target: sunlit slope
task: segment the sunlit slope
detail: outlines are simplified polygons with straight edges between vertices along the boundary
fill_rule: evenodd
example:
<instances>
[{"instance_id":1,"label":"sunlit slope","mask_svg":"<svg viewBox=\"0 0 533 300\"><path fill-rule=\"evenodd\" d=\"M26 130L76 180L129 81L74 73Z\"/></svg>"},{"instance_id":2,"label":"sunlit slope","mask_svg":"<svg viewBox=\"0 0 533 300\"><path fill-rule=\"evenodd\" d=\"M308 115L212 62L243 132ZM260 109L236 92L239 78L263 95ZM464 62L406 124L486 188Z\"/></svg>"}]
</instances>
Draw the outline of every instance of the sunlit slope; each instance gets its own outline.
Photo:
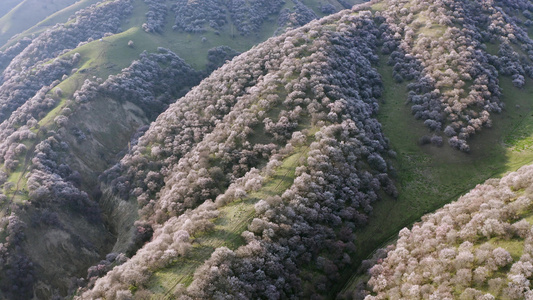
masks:
<instances>
[{"instance_id":1,"label":"sunlit slope","mask_svg":"<svg viewBox=\"0 0 533 300\"><path fill-rule=\"evenodd\" d=\"M438 115L423 111L425 98L416 96L427 88L416 86L425 79L422 72L423 68L431 65L431 55L436 55L441 49L428 43L427 49L435 49L435 53L422 56L418 62L410 54L421 50L415 46L429 41L425 37L430 36L444 40L454 34L461 34L453 28L453 23L434 24L424 11L415 16L409 16L409 10L402 10L400 5L389 11L392 16L405 16L416 26L416 31L406 33L406 38L402 40L402 28L395 27L394 18L388 19L391 37L383 33L380 48L375 53L380 55L380 60L373 63L382 76L384 89L377 118L397 155L392 161L399 194L397 200L384 196L381 201L376 203L368 220L368 227L361 226L355 232L356 253L352 257L356 266L378 247L391 238L402 228L418 220L426 213L442 207L484 180L515 170L533 160L530 126L533 120L531 116L531 79L519 77L529 74L525 71L504 69L500 60L512 66L522 60L528 67L532 62L518 47L514 48L518 53L512 55L505 44L507 36L502 36L502 45L496 41L481 43L475 39L468 41L480 49L465 65L472 64L484 69L485 75L491 78L484 88L480 82L452 82L459 79L452 74L457 71L453 62L443 79L437 70L426 70L435 80L436 89L429 89L428 98L434 97L435 102L424 107L438 110L435 104L448 97L464 97L464 105L455 106L456 114L452 114L452 110L446 110ZM213 242L213 236L224 240L228 235L227 230L216 222L226 223L225 208L218 207L219 212L223 217L214 221L214 229L207 234L208 239L204 240L204 233L200 233L190 255L175 259L168 268L155 273L153 280L134 287L165 295L189 293L195 289L194 281L203 279L191 275L210 252L225 243L221 241ZM490 112L490 120L466 122L456 119L460 113L467 120L472 120L485 114L479 107L469 102L475 94L487 99L489 105L483 108ZM327 296L334 297L349 281L352 271L347 271L342 274ZM377 2L367 9L373 13L377 20L389 9L389 2ZM401 40L414 48L400 48L389 57L394 39ZM433 122L437 118L453 127L444 133ZM139 195L144 200L162 196L152 191ZM521 33L520 42L525 49L531 46L531 41ZM145 157L150 161L155 158L150 157L150 147L144 152L133 157ZM460 147L453 143L459 139L468 139L468 145ZM232 251L240 247L231 240L226 246ZM515 32L520 32L524 23L513 23ZM484 89L491 90L494 95L476 94ZM243 229L233 228L231 232L238 234ZM410 2L404 1L400 3L410 9ZM450 52L465 50L460 45ZM492 68L501 68L500 77ZM211 259L220 259L216 250ZM490 52L494 47L501 48L500 52ZM457 1L458 5L465 3L468 9L472 9L468 3ZM235 202L243 211L246 217L246 208ZM487 122L486 126L480 127L478 122ZM493 65L488 64L484 57L488 57ZM240 221L240 216L235 216L236 223ZM145 182L153 180L148 175ZM451 42L448 47L456 47Z\"/></svg>"},{"instance_id":2,"label":"sunlit slope","mask_svg":"<svg viewBox=\"0 0 533 300\"><path fill-rule=\"evenodd\" d=\"M1 254L10 262L0 267L1 272L8 272L16 265L24 272L12 273L0 284L1 297L11 298L22 287L24 291L19 297L50 298L72 294L77 285L83 288L89 281L78 281L73 287L70 277L87 277L87 269L115 249L124 250L130 255L137 249L128 236L116 236L123 231L129 232L138 217L135 206L122 205L114 196L102 198L97 178L132 148L149 123L168 106L226 60L230 60L238 51L243 51L275 34L278 28L276 12L266 17L260 28L250 34L237 35L238 22L228 17L228 22L216 32L208 27L204 33L192 33L172 28L175 20L170 12L160 32L146 32L147 12L152 9L153 2L138 0L105 1L90 7L96 1L80 1L56 13L17 37L28 37L22 45L3 56L6 61L12 58L4 72L3 122L0 134L4 159L1 168L6 176L2 186L2 225L0 239L3 243ZM313 8L298 7L308 14L299 22L306 22L316 16L309 12L318 7L316 2ZM295 2L286 2L285 6L290 14L298 15ZM218 57L213 58L210 49L222 45L230 46L214 50ZM282 27L298 27L301 23L290 23ZM56 21L68 21L64 24L54 25ZM168 9L176 1L167 1ZM245 14L238 17L245 19L249 17ZM15 39L7 46L15 45Z\"/></svg>"},{"instance_id":3,"label":"sunlit slope","mask_svg":"<svg viewBox=\"0 0 533 300\"><path fill-rule=\"evenodd\" d=\"M77 2L77 0L24 0L6 14L0 18L0 45L4 45L11 37L24 31L37 24L56 12L61 10Z\"/></svg>"},{"instance_id":4,"label":"sunlit slope","mask_svg":"<svg viewBox=\"0 0 533 300\"><path fill-rule=\"evenodd\" d=\"M22 2L24 0L5 0L0 3L0 15L2 16L6 14L18 4Z\"/></svg>"},{"instance_id":5,"label":"sunlit slope","mask_svg":"<svg viewBox=\"0 0 533 300\"><path fill-rule=\"evenodd\" d=\"M21 32L17 35L10 38L0 47L0 49L4 50L8 47L14 44L22 38L40 34L47 29L59 23L63 23L67 21L75 12L79 10L87 7L98 2L98 0L78 0L71 5L64 8L54 13L47 16L37 23L33 23L29 28Z\"/></svg>"}]
</instances>

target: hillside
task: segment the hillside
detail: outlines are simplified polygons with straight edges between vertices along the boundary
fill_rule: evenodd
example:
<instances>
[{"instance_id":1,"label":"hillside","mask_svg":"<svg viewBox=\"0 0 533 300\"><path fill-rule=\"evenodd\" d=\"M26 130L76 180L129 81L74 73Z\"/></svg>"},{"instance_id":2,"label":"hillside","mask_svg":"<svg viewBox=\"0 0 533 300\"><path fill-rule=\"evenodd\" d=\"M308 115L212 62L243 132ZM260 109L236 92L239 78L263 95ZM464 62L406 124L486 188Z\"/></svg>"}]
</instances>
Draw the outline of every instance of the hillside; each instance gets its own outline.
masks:
<instances>
[{"instance_id":1,"label":"hillside","mask_svg":"<svg viewBox=\"0 0 533 300\"><path fill-rule=\"evenodd\" d=\"M466 1L375 0L346 10L359 1L132 0L96 1L82 0L17 29L18 34L0 51L0 182L0 298L15 299L69 297L84 299L178 298L191 299L310 298L359 297L363 291L355 293L360 263L402 229L453 200L479 183L533 162L532 45L529 27L533 20L533 5L526 0ZM5 14L15 16L26 0ZM451 296L459 296L463 290L455 289Z\"/></svg>"},{"instance_id":2,"label":"hillside","mask_svg":"<svg viewBox=\"0 0 533 300\"><path fill-rule=\"evenodd\" d=\"M320 168L306 148L286 153L275 173L291 175L269 177L269 167L254 156L256 142L277 134L261 132L275 122L266 108L263 115L246 117L264 125L235 130L244 141L233 142L233 133L232 104L242 114L241 102L232 103L233 91L224 96L206 83L216 78L217 73L172 106L155 122L121 163L104 174L105 199L122 198L121 206L139 206L139 219L130 231L131 244L138 244L140 234L154 229L152 240L127 262L97 281L93 289L81 298L102 297L113 298L133 292L140 297L152 293L161 296L272 298L324 296L332 297L350 277L350 269L356 269L360 261L401 228L482 181L532 161L528 131L523 126L532 120L517 108L531 111L531 89L524 85L532 61L512 49L529 49L531 41L524 29L526 24L513 16L527 5L502 13L503 1L486 8L480 3L453 1L432 4L408 1L375 1L370 4L310 24L259 46L222 69L224 73L239 72L241 65L266 64L263 52L294 44L296 52L284 52L281 57L285 64L294 66L293 76L284 76L275 94L290 101L294 86L302 89L301 115L310 115L311 123L302 125L317 138L335 121L336 109L364 112L356 103L377 97L370 114L359 120L379 120L383 125L355 125L358 130L379 130L379 135L365 133L361 136L375 138L384 134L391 139L384 142L399 152L376 156L363 141L354 145L361 156L346 153L356 167L348 175L363 170L381 179L369 181L376 187L367 205L352 202L370 191L359 185L349 193L354 186L349 182L335 181L333 190L330 180L340 180L335 170L344 171L345 158L329 152L322 155ZM268 100L268 96L253 96L265 89L261 82L256 82L250 68L248 95L242 95L242 102L251 97ZM308 56L332 58L322 65L330 70L313 72L313 67L298 67ZM371 78L376 71L382 73L368 90L359 83L350 84L348 79ZM200 113L210 107L209 102L192 99L207 99L213 95L225 102L210 102L216 114L224 104L223 116ZM263 186L246 189L246 182L255 178L245 172L260 172ZM282 106L276 122L289 122L283 128L291 128L290 110ZM315 102L328 104L323 123L315 116ZM314 90L323 83L325 91L344 90L344 84L348 84L347 94L336 92L324 98ZM335 78L336 70L349 65L355 69L343 72L342 80ZM399 187L398 194L388 180L391 173ZM500 52L492 53L486 45L498 44ZM297 122L291 130L298 136L302 122ZM353 61L342 59L359 50ZM319 81L306 89L307 84L314 76ZM344 143L342 133L331 141ZM309 148L321 143L311 138ZM255 56L253 63L239 60ZM433 64L441 64L446 69L434 69ZM326 177L315 182L315 173ZM272 185L281 187L279 191L271 192ZM504 101L514 109L504 110ZM253 101L246 107L255 112ZM337 99L338 104L329 104L330 99ZM330 150L342 148L333 143ZM385 92L374 92L383 85ZM472 13L484 11L479 18ZM328 162L338 167L327 168ZM513 22L497 22L504 18ZM124 251L118 244L115 251ZM434 44L426 36L434 37Z\"/></svg>"},{"instance_id":3,"label":"hillside","mask_svg":"<svg viewBox=\"0 0 533 300\"><path fill-rule=\"evenodd\" d=\"M2 3L0 5L0 13L1 15L5 15L7 13L12 9L18 4L23 1L21 0L5 0L7 1L2 1Z\"/></svg>"},{"instance_id":4,"label":"hillside","mask_svg":"<svg viewBox=\"0 0 533 300\"><path fill-rule=\"evenodd\" d=\"M9 10L6 9L6 13L3 13L0 19L0 46L4 45L11 37L28 29L54 13L63 9L77 2L76 0L24 0L11 9L6 6Z\"/></svg>"},{"instance_id":5,"label":"hillside","mask_svg":"<svg viewBox=\"0 0 533 300\"><path fill-rule=\"evenodd\" d=\"M434 213L424 216L421 223L415 224L410 230L406 228L400 231L398 240L381 261L370 269L369 291L372 293L364 299L428 299L432 297L443 299L447 298L474 299L529 299L532 295L529 282L533 272L531 239L532 211L531 191L532 167L527 166L500 179L491 179L461 197L458 201L448 205Z\"/></svg>"},{"instance_id":6,"label":"hillside","mask_svg":"<svg viewBox=\"0 0 533 300\"><path fill-rule=\"evenodd\" d=\"M314 18L343 9L335 0L324 13L318 3L288 2L247 2L243 5L207 2L188 6L178 1L134 1L124 0L95 2L84 0L57 12L17 36L0 51L0 66L3 71L0 83L0 147L2 168L1 225L0 298L25 299L33 296L42 299L71 295L81 285L89 267L104 258L112 249L116 241L116 225L103 204L99 205L100 192L97 183L97 176L118 161L152 121L172 103L225 61L286 28L299 26ZM198 24L195 28L178 27L184 18L191 22L214 5L227 7L212 18L221 18L219 23ZM16 16L18 5L8 15ZM22 21L17 16L12 21Z\"/></svg>"}]
</instances>

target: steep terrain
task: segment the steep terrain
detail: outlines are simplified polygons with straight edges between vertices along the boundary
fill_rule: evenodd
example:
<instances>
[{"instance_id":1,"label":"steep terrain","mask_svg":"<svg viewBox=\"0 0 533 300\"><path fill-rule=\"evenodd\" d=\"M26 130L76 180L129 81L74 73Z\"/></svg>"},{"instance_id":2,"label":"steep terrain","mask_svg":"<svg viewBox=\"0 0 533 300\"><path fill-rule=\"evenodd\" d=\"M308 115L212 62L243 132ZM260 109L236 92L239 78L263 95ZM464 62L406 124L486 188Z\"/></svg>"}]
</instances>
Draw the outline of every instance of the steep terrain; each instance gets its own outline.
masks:
<instances>
[{"instance_id":1,"label":"steep terrain","mask_svg":"<svg viewBox=\"0 0 533 300\"><path fill-rule=\"evenodd\" d=\"M54 13L63 9L77 2L77 0L23 0L12 9L7 10L1 14L0 23L0 45L4 45L11 37L24 31L35 25Z\"/></svg>"},{"instance_id":2,"label":"steep terrain","mask_svg":"<svg viewBox=\"0 0 533 300\"><path fill-rule=\"evenodd\" d=\"M0 297L16 299L66 297L86 299L207 298L324 298L361 296L365 291L352 292L360 279L355 272L366 257L405 226L449 202L477 184L533 161L533 87L533 42L530 38L533 6L529 1L455 1L377 0L316 20L353 5L355 1L135 0L94 1L84 0L17 30L17 34L0 51L0 181ZM442 291L458 297L463 291Z\"/></svg>"},{"instance_id":3,"label":"steep terrain","mask_svg":"<svg viewBox=\"0 0 533 300\"><path fill-rule=\"evenodd\" d=\"M450 299L454 298L467 299L530 299L533 294L530 288L530 281L533 273L532 256L532 201L531 197L532 185L532 166L527 166L500 179L492 179L474 189L454 203L448 205L434 213L424 216L421 223L415 224L410 230L406 228L400 231L398 241L391 247L378 264L370 269L369 289L371 294L364 299Z\"/></svg>"},{"instance_id":4,"label":"steep terrain","mask_svg":"<svg viewBox=\"0 0 533 300\"><path fill-rule=\"evenodd\" d=\"M246 57L254 57L253 63L265 64L264 46L271 52L290 42L304 52L284 52L280 59L293 66L299 77L288 77L304 87L308 81L301 77L309 70L311 78L326 74L324 91L341 87L351 78L374 78L372 72L381 71L381 79L370 84L372 90L359 90L361 83L348 84L350 92L329 94L325 101L329 109L323 116L336 112L328 99L336 99L340 108L363 110L348 100L381 98L386 111L376 115L379 101L374 102L371 115L382 121L400 153L397 159L374 157L364 143L348 146L357 148L354 162L367 159L368 166L355 164L355 170L372 172L396 173L400 188L398 201L392 185L379 180L384 191L375 194L384 200L368 206L352 202L368 189L356 184L355 194L343 193L355 187L347 182L334 182L335 189L328 191L329 182L323 179L313 183L316 158L309 156L308 150L287 153L276 172L291 174L291 178L263 176L263 186L254 189L238 188L255 177L237 179L246 172L267 172L248 147L256 147L252 141L265 141L261 127L237 130L245 134L241 142L222 141L232 125L233 118L196 112L209 111L209 102L191 99L205 99L215 95L214 113L225 97L205 82L175 104L154 123L130 154L101 178L111 186L104 198L122 197L121 205L138 205L139 216L130 238L135 245L151 228L155 230L152 240L131 259L96 282L94 289L81 296L111 298L133 293L139 297L152 293L168 296L251 298L283 298L295 294L300 297L331 296L349 276L351 261L355 270L362 258L400 228L429 211L449 201L476 183L531 161L532 156L527 141L531 132L516 133L516 128L531 121L529 117L509 110L504 112L504 102L531 111L530 88L522 89L531 68L531 58L514 50L527 52L531 45L525 22L513 17L529 7L526 1L515 4L516 10L510 10L507 2L484 3L455 1L431 3L410 1L375 1L369 4L311 24L253 49ZM307 55L329 57L330 72L314 72L312 66L299 70L298 65ZM318 94L303 90L302 114L314 114L316 108L312 104ZM319 135L335 118L317 124L318 117L313 117L304 128ZM290 122L283 127L297 132L301 121L292 126L283 106L276 122ZM249 69L250 93L265 89ZM244 118L260 121L266 130L273 121L266 108L265 116ZM295 84L283 84L284 88L274 92L289 100ZM236 59L222 70L227 74L243 65L254 65ZM328 152L329 162L343 169L344 159ZM325 161L324 169L318 169L327 178L339 178ZM341 66L353 66L339 79L333 77ZM359 57L353 61L341 59L357 49ZM314 241L307 242L304 228L311 230ZM486 50L494 43L501 50L496 53ZM322 224L323 213L336 219ZM526 149L517 150L512 143L525 143ZM385 94L373 92L385 82ZM399 166L397 173L392 171L387 161ZM272 195L271 184L283 187ZM360 130L371 129L372 125L355 125ZM395 86L404 93L386 93ZM409 113L424 122L410 122ZM360 64L365 56L371 69ZM226 157L231 163L220 162L217 157ZM99 268L108 269L109 262L102 262ZM344 240L344 233L359 235ZM434 69L434 64L441 64L446 69ZM277 200L264 200L276 195L282 196ZM347 45L339 36L355 43ZM206 200L214 200L214 205L208 206ZM221 111L229 116L233 110ZM330 237L322 231L337 234ZM342 134L334 139L342 142ZM327 201L330 192L334 201ZM405 98L410 109L405 110ZM181 214L201 203L199 207ZM507 117L496 116L503 112Z\"/></svg>"},{"instance_id":5,"label":"steep terrain","mask_svg":"<svg viewBox=\"0 0 533 300\"><path fill-rule=\"evenodd\" d=\"M39 21L37 17L32 22L24 22L24 28L15 26L21 19L16 17L25 1L8 13L12 18L6 22L20 34L9 42L0 54L0 65L2 69L0 105L2 173L0 290L2 298L27 299L33 296L44 299L72 294L87 275L87 269L110 253L115 243L132 254L140 245L123 245L116 235L121 223L136 219L136 207L127 207L117 221L111 214L120 203L105 201L98 205L101 193L97 183L98 175L114 164L144 131L146 126L178 98L228 59L273 35L351 5L334 1L323 10L321 3L253 1L249 2L228 1L192 3L176 1L137 1L121 0L100 2L84 0L53 14L26 31L21 31ZM212 11L215 6L224 8L211 16L216 21L204 23L202 14ZM180 25L185 19L197 27L187 28ZM125 256L108 255L109 259L117 262Z\"/></svg>"}]
</instances>

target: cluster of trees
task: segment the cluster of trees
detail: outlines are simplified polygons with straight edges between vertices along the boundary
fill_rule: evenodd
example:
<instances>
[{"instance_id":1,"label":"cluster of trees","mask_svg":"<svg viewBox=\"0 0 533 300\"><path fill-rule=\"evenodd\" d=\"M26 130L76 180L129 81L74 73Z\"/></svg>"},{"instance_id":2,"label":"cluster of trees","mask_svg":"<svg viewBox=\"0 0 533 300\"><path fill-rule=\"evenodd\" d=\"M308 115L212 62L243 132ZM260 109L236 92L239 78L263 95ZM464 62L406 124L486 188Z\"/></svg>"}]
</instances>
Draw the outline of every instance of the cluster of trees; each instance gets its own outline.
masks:
<instances>
[{"instance_id":1,"label":"cluster of trees","mask_svg":"<svg viewBox=\"0 0 533 300\"><path fill-rule=\"evenodd\" d=\"M197 84L201 78L201 74L195 70L173 52L164 48L158 48L158 52L149 54L145 52L141 54L139 60L134 61L131 65L116 76L110 76L99 88L100 95L108 96L121 101L128 101L133 103L140 107L147 116L152 120L167 108L170 103L174 102L176 98L183 96L191 87Z\"/></svg>"},{"instance_id":2,"label":"cluster of trees","mask_svg":"<svg viewBox=\"0 0 533 300\"><path fill-rule=\"evenodd\" d=\"M318 17L313 10L298 0L292 0L294 7L293 9L282 9L286 2L285 0L263 1L230 0L226 1L218 0L201 1L203 2L180 0L173 5L173 9L176 14L176 21L174 29L180 29L188 32L199 33L205 32L207 25L218 31L230 18L236 28L241 35L246 36L258 32L265 21L271 16L279 14L278 22L279 28L277 32L279 33L287 27L293 28L301 26ZM336 12L336 8L331 5L322 5L321 8L323 12L328 14Z\"/></svg>"},{"instance_id":3,"label":"cluster of trees","mask_svg":"<svg viewBox=\"0 0 533 300\"><path fill-rule=\"evenodd\" d=\"M533 206L531 191L533 187L533 166L527 166L500 179L491 179L475 188L455 202L431 214L424 216L421 223L415 224L411 230L406 228L400 231L398 240L385 258L370 269L369 294L365 299L525 299L533 297L533 291L530 286L530 280L533 275L533 240L532 225L527 219Z\"/></svg>"},{"instance_id":4,"label":"cluster of trees","mask_svg":"<svg viewBox=\"0 0 533 300\"><path fill-rule=\"evenodd\" d=\"M278 191L279 195L263 199L256 204L256 216L243 235L247 243L238 249L218 248L197 272L191 285L178 291L181 296L196 298L278 298L326 294L345 268L349 267L354 250L353 231L364 225L381 192L395 197L397 193L389 174L392 169L387 160L392 154L375 116L381 91L381 77L371 65L379 60L375 52L379 31L369 11L358 14L345 13L310 25L278 38L271 39L253 50L243 54L218 70L173 105L154 122L129 155L102 177L127 201L137 199L141 219L138 224L150 224L155 230L154 237L127 262L96 281L94 288L84 293L82 299L96 298L117 299L129 293L128 286L144 287L152 272L180 256L186 256L191 237L196 233L208 231L218 208L246 196L249 192L260 189L264 180L278 168L284 158L298 150L303 154L295 167L297 176L289 189ZM199 229L185 219L202 221ZM313 134L303 128L316 128L317 132ZM185 225L174 226L181 221Z\"/></svg>"},{"instance_id":5,"label":"cluster of trees","mask_svg":"<svg viewBox=\"0 0 533 300\"><path fill-rule=\"evenodd\" d=\"M15 45L11 46L5 50L4 51L0 51L0 70L4 70L10 63L15 56L16 56L29 45L32 41L30 38L25 37L18 41Z\"/></svg>"},{"instance_id":6,"label":"cluster of trees","mask_svg":"<svg viewBox=\"0 0 533 300\"><path fill-rule=\"evenodd\" d=\"M313 20L318 18L314 11L298 0L292 0L295 4L293 9L286 8L282 10L279 16L278 21L278 29L276 30L276 34L280 33L287 29L299 27L304 25L308 23ZM336 12L335 8L333 6L333 12Z\"/></svg>"},{"instance_id":7,"label":"cluster of trees","mask_svg":"<svg viewBox=\"0 0 533 300\"><path fill-rule=\"evenodd\" d=\"M0 245L0 271L3 275L0 284L0 297L19 300L31 298L33 293L33 286L35 282L34 272L34 268L33 264L26 254L26 252L22 245L24 241L26 224L14 214L7 217L3 217L0 221L1 228L5 228L5 232L0 231L5 236L5 240Z\"/></svg>"},{"instance_id":8,"label":"cluster of trees","mask_svg":"<svg viewBox=\"0 0 533 300\"><path fill-rule=\"evenodd\" d=\"M107 33L116 33L120 31L120 26L125 19L131 14L132 8L131 0L115 0L98 3L79 11L64 24L58 24L37 37L18 55L14 58L4 72L4 78L14 76L21 70L30 69L38 62L42 62L57 57L68 49L75 49L79 43L102 38Z\"/></svg>"},{"instance_id":9,"label":"cluster of trees","mask_svg":"<svg viewBox=\"0 0 533 300\"><path fill-rule=\"evenodd\" d=\"M192 1L184 0L178 0L171 6L175 14L175 24L172 28L176 30L178 29L193 33L202 33L206 31L205 25L207 25L216 30L217 30L227 23L226 12L224 1L220 0Z\"/></svg>"},{"instance_id":10,"label":"cluster of trees","mask_svg":"<svg viewBox=\"0 0 533 300\"><path fill-rule=\"evenodd\" d=\"M161 33L163 30L166 21L166 17L168 12L168 8L166 4L166 0L143 0L149 6L149 10L146 14L147 21L142 26L143 30L147 32L154 32Z\"/></svg>"},{"instance_id":11,"label":"cluster of trees","mask_svg":"<svg viewBox=\"0 0 533 300\"><path fill-rule=\"evenodd\" d=\"M79 189L81 182L81 178L79 172L72 170L65 160L66 154L69 148L68 144L62 141L60 136L50 130L49 137L40 142L35 148L35 152L32 161L32 170L29 175L27 181L27 187L31 201L37 203L39 208L46 208L50 207L55 210L59 207L68 212L72 213L76 213L85 218L90 222L95 223L101 221L101 215L97 203L91 200L86 192Z\"/></svg>"},{"instance_id":12,"label":"cluster of trees","mask_svg":"<svg viewBox=\"0 0 533 300\"><path fill-rule=\"evenodd\" d=\"M107 271L109 261L103 261L99 265L89 269L90 281L88 287L92 288L80 295L77 299L96 299L100 298L111 299L129 299L133 298L131 287L139 287L147 283L153 271L163 267L178 257L187 255L192 247L194 235L214 227L211 220L217 217L218 213L215 205L211 202L207 202L197 207L194 211L185 213L177 217L172 217L162 226L155 230L152 240L141 249L130 259L113 262L114 266L103 279L97 279L101 270ZM143 298L143 290L135 292L136 297Z\"/></svg>"},{"instance_id":13,"label":"cluster of trees","mask_svg":"<svg viewBox=\"0 0 533 300\"><path fill-rule=\"evenodd\" d=\"M320 11L325 14L331 14L336 12L337 11L335 7L330 3L321 3L319 7Z\"/></svg>"},{"instance_id":14,"label":"cluster of trees","mask_svg":"<svg viewBox=\"0 0 533 300\"><path fill-rule=\"evenodd\" d=\"M512 75L514 85L521 88L525 83L525 76L533 75L531 71L532 66L530 54L532 43L527 34L526 25L515 17L523 11L528 13L532 6L525 1L496 1L490 5L480 1L460 1L442 0L433 2L393 0L385 1L388 8L381 16L384 21L383 53L390 54L389 64L394 65L394 77L397 81L414 80L408 86L412 111L416 118L423 120L428 129L439 135L446 135L450 145L468 153L469 149L467 139L484 127L493 125L489 114L501 112L504 107L501 98L498 75ZM486 47L488 43L499 44L500 49L496 55L489 54Z\"/></svg>"},{"instance_id":15,"label":"cluster of trees","mask_svg":"<svg viewBox=\"0 0 533 300\"><path fill-rule=\"evenodd\" d=\"M285 3L285 0L261 1L229 0L226 4L231 17L231 19L241 35L248 35L259 31L264 21L271 15L277 15Z\"/></svg>"},{"instance_id":16,"label":"cluster of trees","mask_svg":"<svg viewBox=\"0 0 533 300\"><path fill-rule=\"evenodd\" d=\"M207 59L208 61L206 65L206 75L211 74L215 70L223 65L228 61L229 61L241 53L227 46L218 46L208 50L208 55Z\"/></svg>"}]
</instances>

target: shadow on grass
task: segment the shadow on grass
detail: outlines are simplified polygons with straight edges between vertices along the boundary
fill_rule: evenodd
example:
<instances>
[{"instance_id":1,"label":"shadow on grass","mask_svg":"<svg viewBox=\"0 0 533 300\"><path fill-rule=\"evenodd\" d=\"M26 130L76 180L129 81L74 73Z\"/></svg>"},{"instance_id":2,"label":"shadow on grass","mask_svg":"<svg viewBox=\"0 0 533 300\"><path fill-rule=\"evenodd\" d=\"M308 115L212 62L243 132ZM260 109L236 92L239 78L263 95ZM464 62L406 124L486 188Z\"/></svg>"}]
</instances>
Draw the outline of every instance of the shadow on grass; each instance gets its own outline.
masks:
<instances>
[{"instance_id":1,"label":"shadow on grass","mask_svg":"<svg viewBox=\"0 0 533 300\"><path fill-rule=\"evenodd\" d=\"M494 126L490 128L485 128L468 141L472 151L467 154L453 149L446 144L439 148L432 146L418 146L418 139L428 133L421 121L415 120L411 113L409 104L405 104L407 92L406 83L398 84L392 79L392 68L382 59L379 70L383 77L385 89L378 119L382 124L385 135L390 139L392 149L397 152L397 157L393 163L397 173L396 181L400 197L396 199L386 198L376 204L367 226L356 232L356 241L357 251L353 265L358 266L362 260L369 258L376 250L395 241L398 233L402 228L407 227L420 220L423 215L434 211L448 203L455 201L462 195L487 179L501 176L533 162L533 96L533 82L529 81L522 90L513 86L510 78L504 77L500 78L500 85L503 91L503 101L507 108L500 114L491 116ZM343 281L343 291L349 291L354 289L360 275L351 275L347 274Z\"/></svg>"}]
</instances>

